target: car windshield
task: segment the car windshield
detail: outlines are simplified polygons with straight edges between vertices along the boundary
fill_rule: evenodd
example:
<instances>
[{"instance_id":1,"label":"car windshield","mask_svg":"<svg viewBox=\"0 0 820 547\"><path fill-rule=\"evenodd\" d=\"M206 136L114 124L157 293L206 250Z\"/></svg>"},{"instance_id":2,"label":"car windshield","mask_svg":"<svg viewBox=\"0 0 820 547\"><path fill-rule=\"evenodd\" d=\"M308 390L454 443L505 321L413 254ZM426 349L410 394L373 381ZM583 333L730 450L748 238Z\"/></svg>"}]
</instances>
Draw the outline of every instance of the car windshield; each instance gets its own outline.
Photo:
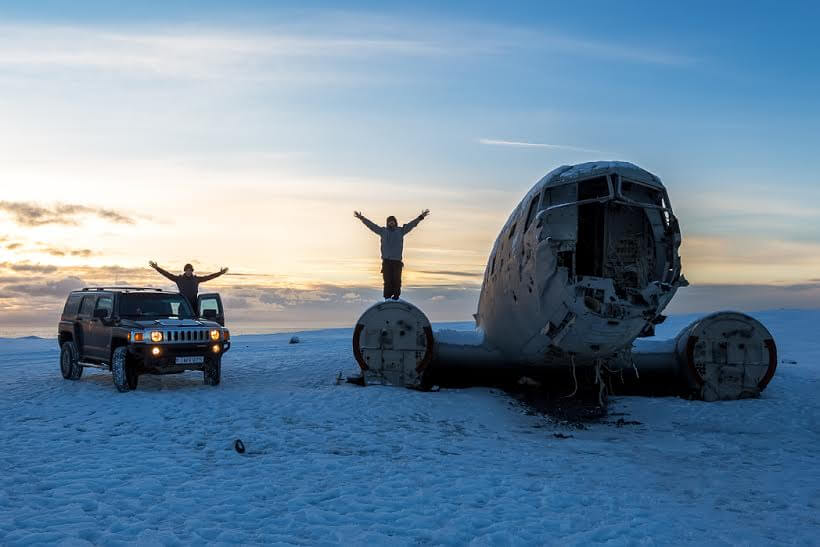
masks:
<instances>
[{"instance_id":1,"label":"car windshield","mask_svg":"<svg viewBox=\"0 0 820 547\"><path fill-rule=\"evenodd\" d=\"M193 319L194 315L189 304L181 295L175 294L141 293L122 293L120 299L119 308L120 316L127 317L148 317L152 318L167 317L186 319Z\"/></svg>"}]
</instances>

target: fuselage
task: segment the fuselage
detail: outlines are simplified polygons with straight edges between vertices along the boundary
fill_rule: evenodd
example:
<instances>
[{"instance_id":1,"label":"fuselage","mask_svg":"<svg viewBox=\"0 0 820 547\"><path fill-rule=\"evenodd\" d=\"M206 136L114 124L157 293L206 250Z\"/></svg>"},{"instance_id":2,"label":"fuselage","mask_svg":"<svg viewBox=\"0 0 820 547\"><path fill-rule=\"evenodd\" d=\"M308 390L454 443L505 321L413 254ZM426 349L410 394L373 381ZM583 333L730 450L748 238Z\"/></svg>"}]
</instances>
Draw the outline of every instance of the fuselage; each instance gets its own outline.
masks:
<instances>
[{"instance_id":1,"label":"fuselage","mask_svg":"<svg viewBox=\"0 0 820 547\"><path fill-rule=\"evenodd\" d=\"M582 365L611 357L630 347L636 337L650 332L679 286L685 285L678 252L682 237L665 188L658 177L628 162L595 162L557 168L538 181L513 211L493 246L486 268L476 318L490 346L499 350L510 362L535 365L565 364L571 359Z\"/></svg>"}]
</instances>

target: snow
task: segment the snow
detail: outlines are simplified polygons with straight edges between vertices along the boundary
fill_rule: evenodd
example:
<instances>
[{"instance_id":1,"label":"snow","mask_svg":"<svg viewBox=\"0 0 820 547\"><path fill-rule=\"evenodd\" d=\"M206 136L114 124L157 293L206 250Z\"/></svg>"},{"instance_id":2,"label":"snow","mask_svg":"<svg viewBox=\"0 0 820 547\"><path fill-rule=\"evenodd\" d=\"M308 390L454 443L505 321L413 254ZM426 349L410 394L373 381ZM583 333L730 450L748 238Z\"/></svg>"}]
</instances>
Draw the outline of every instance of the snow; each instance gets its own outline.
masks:
<instances>
[{"instance_id":1,"label":"snow","mask_svg":"<svg viewBox=\"0 0 820 547\"><path fill-rule=\"evenodd\" d=\"M109 373L87 370L76 383L61 379L55 340L0 340L0 471L0 544L140 542L150 544L222 543L456 545L606 544L610 545L671 544L743 545L768 543L817 544L820 533L820 339L817 335L820 311L777 311L755 314L775 335L783 364L761 399L711 403L668 398L615 397L610 412L641 425L592 424L585 430L570 429L528 412L504 394L488 388L445 389L433 394L395 388L336 385L336 376L354 371L349 328L299 333L301 344L287 344L292 334L238 336L223 363L223 383L215 388L202 385L201 373L141 378L137 392L117 394ZM679 316L658 327L658 338L671 338L695 316ZM234 451L235 439L245 442L245 454Z\"/></svg>"},{"instance_id":2,"label":"snow","mask_svg":"<svg viewBox=\"0 0 820 547\"><path fill-rule=\"evenodd\" d=\"M441 326L434 324L434 338L437 343L455 344L469 346L481 346L484 342L484 332L477 328L473 322L449 323Z\"/></svg>"}]
</instances>

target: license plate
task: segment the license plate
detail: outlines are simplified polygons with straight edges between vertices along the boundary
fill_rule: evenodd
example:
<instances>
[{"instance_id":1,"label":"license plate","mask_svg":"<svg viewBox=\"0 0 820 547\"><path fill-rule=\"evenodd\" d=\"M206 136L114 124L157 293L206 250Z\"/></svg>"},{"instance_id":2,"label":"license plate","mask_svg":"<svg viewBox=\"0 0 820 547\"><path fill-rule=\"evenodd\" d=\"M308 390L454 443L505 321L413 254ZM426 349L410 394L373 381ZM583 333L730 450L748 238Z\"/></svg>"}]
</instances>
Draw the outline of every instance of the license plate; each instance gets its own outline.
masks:
<instances>
[{"instance_id":1,"label":"license plate","mask_svg":"<svg viewBox=\"0 0 820 547\"><path fill-rule=\"evenodd\" d=\"M204 356L182 356L176 357L175 364L200 364L204 362Z\"/></svg>"}]
</instances>

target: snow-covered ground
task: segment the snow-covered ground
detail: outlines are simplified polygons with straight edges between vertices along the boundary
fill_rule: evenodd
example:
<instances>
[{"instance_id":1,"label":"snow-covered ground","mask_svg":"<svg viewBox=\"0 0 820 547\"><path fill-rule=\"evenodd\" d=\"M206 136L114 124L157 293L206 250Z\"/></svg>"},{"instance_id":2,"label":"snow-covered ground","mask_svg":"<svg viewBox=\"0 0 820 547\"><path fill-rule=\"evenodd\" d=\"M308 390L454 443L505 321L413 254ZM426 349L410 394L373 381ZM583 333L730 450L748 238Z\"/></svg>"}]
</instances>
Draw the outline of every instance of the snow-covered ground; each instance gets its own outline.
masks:
<instances>
[{"instance_id":1,"label":"snow-covered ground","mask_svg":"<svg viewBox=\"0 0 820 547\"><path fill-rule=\"evenodd\" d=\"M506 395L487 388L447 389L431 394L396 388L335 385L335 377L354 371L349 329L299 333L301 344L289 345L290 334L238 337L224 362L223 384L216 388L204 386L198 373L161 377L142 376L137 392L118 394L107 372L87 370L79 382L61 378L55 340L0 340L0 544L141 542L150 544L227 543L456 545L579 544L818 544L820 529L820 311L780 311L755 314L775 335L782 360L774 379L760 399L710 404L669 398L616 397L609 410L643 425L592 424L587 430L566 430L542 416L529 415ZM692 317L672 317L659 330L659 337L671 336ZM241 456L232 448L235 439L242 438L248 451Z\"/></svg>"}]
</instances>

